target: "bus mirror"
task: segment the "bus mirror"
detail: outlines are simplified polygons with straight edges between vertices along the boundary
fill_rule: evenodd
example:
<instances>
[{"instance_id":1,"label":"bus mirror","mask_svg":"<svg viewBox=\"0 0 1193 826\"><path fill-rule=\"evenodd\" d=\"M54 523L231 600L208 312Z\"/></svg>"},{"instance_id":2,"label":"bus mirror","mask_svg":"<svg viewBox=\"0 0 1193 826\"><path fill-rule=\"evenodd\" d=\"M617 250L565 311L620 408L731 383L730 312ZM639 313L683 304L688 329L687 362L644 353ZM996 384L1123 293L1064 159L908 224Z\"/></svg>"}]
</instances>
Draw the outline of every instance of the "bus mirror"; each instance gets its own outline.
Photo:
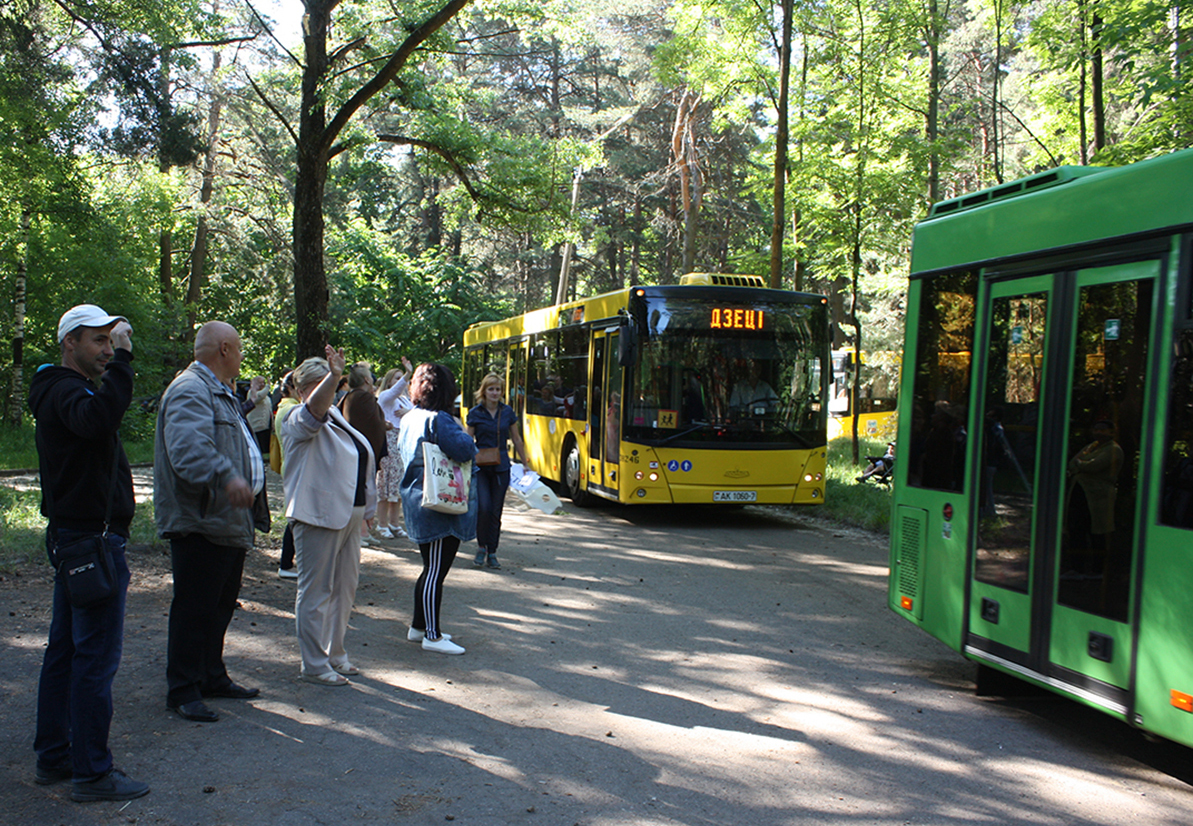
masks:
<instances>
[{"instance_id":1,"label":"bus mirror","mask_svg":"<svg viewBox=\"0 0 1193 826\"><path fill-rule=\"evenodd\" d=\"M635 365L637 358L637 331L632 319L627 316L623 316L619 325L618 356L618 363L620 367L627 368Z\"/></svg>"}]
</instances>

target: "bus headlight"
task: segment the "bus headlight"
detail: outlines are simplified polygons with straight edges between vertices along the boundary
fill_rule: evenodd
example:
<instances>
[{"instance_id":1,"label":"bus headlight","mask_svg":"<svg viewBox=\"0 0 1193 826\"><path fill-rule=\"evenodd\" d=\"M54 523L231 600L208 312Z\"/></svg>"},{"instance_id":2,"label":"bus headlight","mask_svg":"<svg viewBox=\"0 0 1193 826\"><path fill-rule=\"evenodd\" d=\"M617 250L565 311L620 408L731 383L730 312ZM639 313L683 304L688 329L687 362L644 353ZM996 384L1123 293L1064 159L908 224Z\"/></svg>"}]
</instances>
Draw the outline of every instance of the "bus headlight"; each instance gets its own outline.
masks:
<instances>
[{"instance_id":1,"label":"bus headlight","mask_svg":"<svg viewBox=\"0 0 1193 826\"><path fill-rule=\"evenodd\" d=\"M649 475L649 480L653 482L658 480L659 476L657 472L651 472Z\"/></svg>"},{"instance_id":2,"label":"bus headlight","mask_svg":"<svg viewBox=\"0 0 1193 826\"><path fill-rule=\"evenodd\" d=\"M635 472L634 477L635 479L641 481L644 477L644 473L640 470Z\"/></svg>"}]
</instances>

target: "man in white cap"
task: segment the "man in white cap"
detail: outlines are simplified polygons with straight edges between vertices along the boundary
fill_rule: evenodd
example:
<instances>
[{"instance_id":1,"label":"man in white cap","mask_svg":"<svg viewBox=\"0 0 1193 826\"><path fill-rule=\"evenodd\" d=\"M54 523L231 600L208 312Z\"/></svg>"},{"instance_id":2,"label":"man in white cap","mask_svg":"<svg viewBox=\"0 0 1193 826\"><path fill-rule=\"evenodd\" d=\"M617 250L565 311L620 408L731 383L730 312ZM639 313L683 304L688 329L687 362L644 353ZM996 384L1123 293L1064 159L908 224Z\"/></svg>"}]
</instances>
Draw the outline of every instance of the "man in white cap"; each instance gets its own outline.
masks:
<instances>
[{"instance_id":1,"label":"man in white cap","mask_svg":"<svg viewBox=\"0 0 1193 826\"><path fill-rule=\"evenodd\" d=\"M112 685L121 658L126 595L130 576L124 551L135 506L130 468L117 431L133 396L131 327L123 317L109 315L93 304L75 306L61 317L57 331L62 365L42 365L31 383L29 404L36 421L36 438L43 495L41 511L48 521L46 543L52 564L59 545L103 533L117 583L115 594L102 603L84 608L71 606L62 570L55 576L51 625L38 688L37 723L34 747L37 754L36 783L43 785L73 779L72 799L77 801L130 800L147 794L150 787L115 768L107 740L113 712Z\"/></svg>"}]
</instances>

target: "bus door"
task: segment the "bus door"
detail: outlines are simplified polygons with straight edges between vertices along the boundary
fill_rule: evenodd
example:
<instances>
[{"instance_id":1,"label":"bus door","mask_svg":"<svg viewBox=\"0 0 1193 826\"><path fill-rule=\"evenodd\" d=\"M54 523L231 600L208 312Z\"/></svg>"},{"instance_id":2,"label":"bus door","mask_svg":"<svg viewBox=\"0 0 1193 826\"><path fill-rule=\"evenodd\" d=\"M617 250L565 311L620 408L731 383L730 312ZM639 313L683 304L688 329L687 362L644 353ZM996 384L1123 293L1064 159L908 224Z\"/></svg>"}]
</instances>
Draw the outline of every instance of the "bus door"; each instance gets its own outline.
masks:
<instances>
[{"instance_id":1,"label":"bus door","mask_svg":"<svg viewBox=\"0 0 1193 826\"><path fill-rule=\"evenodd\" d=\"M619 471L620 432L617 426L610 429L610 410L614 410L614 422L619 421L620 411L621 370L617 362L618 333L615 328L611 330L594 330L592 342L592 363L591 400L589 408L589 458L589 479L593 481L599 480L604 492L616 497L619 487Z\"/></svg>"},{"instance_id":2,"label":"bus door","mask_svg":"<svg viewBox=\"0 0 1193 826\"><path fill-rule=\"evenodd\" d=\"M1122 692L1099 690L1104 686L1128 690L1133 656L1132 602L1141 529L1137 499L1145 433L1150 382L1153 299L1162 262L1154 260L1077 272L1075 322L1069 340L1068 387L1065 402L1064 432L1058 442L1063 480L1054 490L1061 506L1053 540L1056 556L1051 569L1056 573L1055 598L1048 636L1048 658L1056 674L1111 698Z\"/></svg>"},{"instance_id":3,"label":"bus door","mask_svg":"<svg viewBox=\"0 0 1193 826\"><path fill-rule=\"evenodd\" d=\"M1039 478L1043 472L1040 454L1046 443L1041 427L1048 376L1053 369L1046 359L1053 326L1055 298L1051 276L994 283L987 299L987 352L983 390L976 422L980 422L975 542L969 605L969 645L1021 666L1029 666L1035 593L1039 591L1038 554L1043 517Z\"/></svg>"},{"instance_id":4,"label":"bus door","mask_svg":"<svg viewBox=\"0 0 1193 826\"><path fill-rule=\"evenodd\" d=\"M1062 683L1100 705L1125 712L1133 643L1131 602L1138 544L1137 493L1149 383L1154 289L1161 262L1154 260L996 283L989 292L988 352L980 410L977 521L969 610L970 650Z\"/></svg>"},{"instance_id":5,"label":"bus door","mask_svg":"<svg viewBox=\"0 0 1193 826\"><path fill-rule=\"evenodd\" d=\"M514 410L520 421L524 421L526 408L527 366L527 341L517 341L509 343L508 358L508 363L509 378L507 384L508 403Z\"/></svg>"}]
</instances>

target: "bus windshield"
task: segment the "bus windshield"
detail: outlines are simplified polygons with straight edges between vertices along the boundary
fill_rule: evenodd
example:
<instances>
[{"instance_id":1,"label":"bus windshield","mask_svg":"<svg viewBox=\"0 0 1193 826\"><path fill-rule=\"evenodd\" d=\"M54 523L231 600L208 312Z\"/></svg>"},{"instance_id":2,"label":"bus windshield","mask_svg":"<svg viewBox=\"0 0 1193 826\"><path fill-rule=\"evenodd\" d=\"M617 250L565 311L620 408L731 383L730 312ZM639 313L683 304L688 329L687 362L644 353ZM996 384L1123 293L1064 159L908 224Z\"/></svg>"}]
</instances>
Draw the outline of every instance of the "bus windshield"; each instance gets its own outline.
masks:
<instances>
[{"instance_id":1,"label":"bus windshield","mask_svg":"<svg viewBox=\"0 0 1193 826\"><path fill-rule=\"evenodd\" d=\"M630 313L637 318L641 338L640 353L627 378L623 439L654 445L746 447L813 447L825 444L824 382L829 350L827 316L825 304L777 300L773 295L756 300L756 292L737 302L711 301L699 296L647 295Z\"/></svg>"}]
</instances>

